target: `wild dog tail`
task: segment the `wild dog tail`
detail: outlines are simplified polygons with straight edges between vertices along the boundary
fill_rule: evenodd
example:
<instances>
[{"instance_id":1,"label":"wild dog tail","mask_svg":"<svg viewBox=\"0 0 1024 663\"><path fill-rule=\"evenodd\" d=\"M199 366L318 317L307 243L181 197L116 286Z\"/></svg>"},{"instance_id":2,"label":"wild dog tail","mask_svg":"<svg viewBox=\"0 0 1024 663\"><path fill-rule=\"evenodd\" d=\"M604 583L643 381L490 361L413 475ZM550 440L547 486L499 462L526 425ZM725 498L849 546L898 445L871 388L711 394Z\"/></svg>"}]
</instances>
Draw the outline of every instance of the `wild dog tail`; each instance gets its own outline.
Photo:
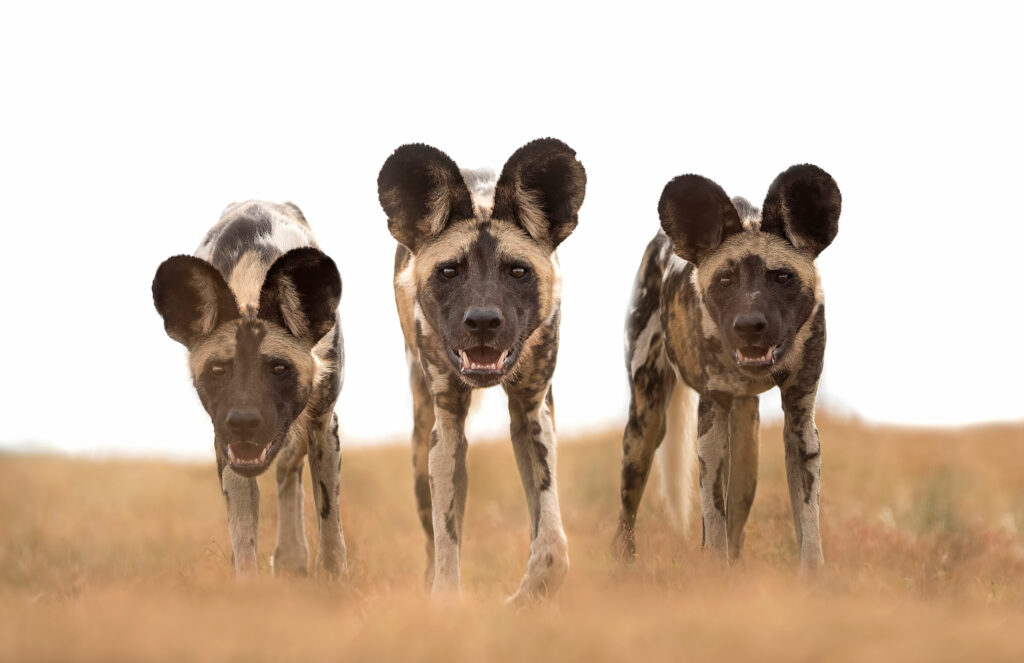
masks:
<instances>
[{"instance_id":1,"label":"wild dog tail","mask_svg":"<svg viewBox=\"0 0 1024 663\"><path fill-rule=\"evenodd\" d=\"M677 380L667 411L666 433L658 450L657 455L661 478L661 493L672 527L684 535L689 532L693 512L697 458L696 442L697 436L697 410L699 398L697 392L682 382Z\"/></svg>"}]
</instances>

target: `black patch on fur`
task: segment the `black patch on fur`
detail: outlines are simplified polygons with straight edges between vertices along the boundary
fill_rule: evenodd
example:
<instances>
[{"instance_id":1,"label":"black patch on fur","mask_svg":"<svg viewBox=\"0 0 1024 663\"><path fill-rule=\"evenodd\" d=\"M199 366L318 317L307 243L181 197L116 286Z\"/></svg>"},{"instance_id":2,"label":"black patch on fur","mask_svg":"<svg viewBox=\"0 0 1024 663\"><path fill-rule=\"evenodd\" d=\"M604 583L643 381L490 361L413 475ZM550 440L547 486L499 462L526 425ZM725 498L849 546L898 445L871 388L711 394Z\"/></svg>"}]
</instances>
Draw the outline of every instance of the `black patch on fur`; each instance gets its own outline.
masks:
<instances>
[{"instance_id":1,"label":"black patch on fur","mask_svg":"<svg viewBox=\"0 0 1024 663\"><path fill-rule=\"evenodd\" d=\"M736 208L720 186L706 177L691 174L677 177L667 183L657 206L662 228L672 241L675 253L686 260L699 265L703 258L715 249L728 237L743 230Z\"/></svg>"},{"instance_id":2,"label":"black patch on fur","mask_svg":"<svg viewBox=\"0 0 1024 663\"><path fill-rule=\"evenodd\" d=\"M702 437L710 431L714 423L714 404L710 397L701 396L698 407L698 437Z\"/></svg>"},{"instance_id":3,"label":"black patch on fur","mask_svg":"<svg viewBox=\"0 0 1024 663\"><path fill-rule=\"evenodd\" d=\"M804 503L809 504L811 499L812 491L815 480L815 475L808 466L810 462L820 457L820 442L817 450L813 452L807 452L801 448L800 453L800 459L802 471L803 485ZM814 439L817 443L817 431L815 431Z\"/></svg>"},{"instance_id":4,"label":"black patch on fur","mask_svg":"<svg viewBox=\"0 0 1024 663\"><path fill-rule=\"evenodd\" d=\"M327 490L326 484L322 480L319 482L321 497L321 504L320 515L321 519L327 519L330 513L330 495Z\"/></svg>"},{"instance_id":5,"label":"black patch on fur","mask_svg":"<svg viewBox=\"0 0 1024 663\"><path fill-rule=\"evenodd\" d=\"M543 492L551 488L551 479L550 468L547 462L548 450L546 446L540 438L539 433L534 438L533 443L535 456L539 471L538 491Z\"/></svg>"},{"instance_id":6,"label":"black patch on fur","mask_svg":"<svg viewBox=\"0 0 1024 663\"><path fill-rule=\"evenodd\" d=\"M258 238L272 236L273 224L260 205L253 204L246 207L238 212L238 216L223 227L217 237L217 242L210 261L222 274L229 275L238 260L247 252L255 250L260 251L268 263L272 258L273 249L263 249Z\"/></svg>"},{"instance_id":7,"label":"black patch on fur","mask_svg":"<svg viewBox=\"0 0 1024 663\"><path fill-rule=\"evenodd\" d=\"M838 231L838 222L841 211L842 197L837 185L831 176L823 170L810 164L792 166L778 176L772 184L763 204L762 231L781 236L795 246L804 248L815 257L833 241Z\"/></svg>"}]
</instances>

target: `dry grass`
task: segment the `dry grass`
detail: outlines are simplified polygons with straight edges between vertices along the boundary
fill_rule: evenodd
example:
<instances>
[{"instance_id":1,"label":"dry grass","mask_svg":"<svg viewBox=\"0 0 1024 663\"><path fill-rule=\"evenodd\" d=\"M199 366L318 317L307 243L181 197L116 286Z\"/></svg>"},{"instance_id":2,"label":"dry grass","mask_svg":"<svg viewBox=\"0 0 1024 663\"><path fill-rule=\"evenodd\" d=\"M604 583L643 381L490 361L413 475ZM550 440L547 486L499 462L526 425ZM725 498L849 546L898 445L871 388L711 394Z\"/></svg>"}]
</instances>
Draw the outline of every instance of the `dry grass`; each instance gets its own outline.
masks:
<instances>
[{"instance_id":1,"label":"dry grass","mask_svg":"<svg viewBox=\"0 0 1024 663\"><path fill-rule=\"evenodd\" d=\"M0 456L0 660L442 660L446 661L627 660L1024 660L1024 536L1024 425L941 431L865 427L852 421L820 421L824 450L822 525L828 573L819 581L799 582L778 427L763 431L761 481L749 527L745 560L726 570L701 557L696 542L669 535L653 482L641 513L638 562L624 569L607 556L617 513L619 433L562 441L558 476L573 565L563 591L550 603L516 613L500 603L516 587L527 556L527 515L509 444L476 444L470 448L470 491L463 556L464 598L452 604L433 603L422 589L423 539L413 510L410 466L404 447L347 450L343 463L343 513L353 577L340 586L265 577L240 585L232 579L225 515L213 467L144 462L91 462L52 457ZM272 477L264 476L260 548L264 565L273 545L276 505ZM307 515L313 511L307 485Z\"/></svg>"}]
</instances>

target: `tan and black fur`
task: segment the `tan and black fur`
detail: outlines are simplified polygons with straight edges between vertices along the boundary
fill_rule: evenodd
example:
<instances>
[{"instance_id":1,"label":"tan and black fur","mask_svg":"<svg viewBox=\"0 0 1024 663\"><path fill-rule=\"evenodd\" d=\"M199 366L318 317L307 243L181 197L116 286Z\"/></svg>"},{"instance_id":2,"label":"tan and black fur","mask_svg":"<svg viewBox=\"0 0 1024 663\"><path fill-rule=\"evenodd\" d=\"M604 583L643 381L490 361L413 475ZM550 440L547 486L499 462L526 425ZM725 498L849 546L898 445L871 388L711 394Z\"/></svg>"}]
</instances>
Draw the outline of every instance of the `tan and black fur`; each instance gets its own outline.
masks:
<instances>
[{"instance_id":1,"label":"tan and black fur","mask_svg":"<svg viewBox=\"0 0 1024 663\"><path fill-rule=\"evenodd\" d=\"M679 176L666 185L659 204L662 229L647 247L638 273L626 333L631 402L623 440L621 511L615 545L619 554L634 555L636 514L656 450L662 445L664 486L671 519L685 528L690 458L698 460L704 548L732 560L741 553L745 524L755 494L758 464L758 394L779 386L785 418L784 436L787 473L801 568L814 569L823 564L819 526L820 446L814 420L815 401L825 347L824 299L814 258L836 237L842 197L832 177L813 165L799 165L784 171L771 185L761 211L740 197L730 200L716 183L696 175Z\"/></svg>"},{"instance_id":2,"label":"tan and black fur","mask_svg":"<svg viewBox=\"0 0 1024 663\"><path fill-rule=\"evenodd\" d=\"M428 578L435 593L459 589L462 524L467 486L465 421L473 389L501 385L508 395L512 441L531 516L531 551L526 573L513 600L524 601L557 590L568 568L568 549L557 498L555 458L556 443L551 382L557 354L561 280L555 249L575 228L587 177L571 148L552 138L528 143L512 155L498 176L489 171L461 171L446 154L425 145L403 145L385 162L378 180L379 196L392 233L399 243L395 263L395 294L408 357L414 405L413 458L416 497L421 522L427 536Z\"/></svg>"},{"instance_id":3,"label":"tan and black fur","mask_svg":"<svg viewBox=\"0 0 1024 663\"><path fill-rule=\"evenodd\" d=\"M343 339L337 311L342 285L335 263L318 249L308 224L296 205L250 201L229 205L193 256L175 256L160 265L152 285L154 301L169 336L188 347L190 370L198 396L213 421L218 474L226 501L235 572L241 574L256 571L259 498L256 479L276 458L279 508L277 543L271 562L275 571L307 574L309 553L303 525L301 469L308 453L321 540L316 566L332 577L346 572L346 553L339 512L340 441L334 407L342 386L344 371Z\"/></svg>"}]
</instances>

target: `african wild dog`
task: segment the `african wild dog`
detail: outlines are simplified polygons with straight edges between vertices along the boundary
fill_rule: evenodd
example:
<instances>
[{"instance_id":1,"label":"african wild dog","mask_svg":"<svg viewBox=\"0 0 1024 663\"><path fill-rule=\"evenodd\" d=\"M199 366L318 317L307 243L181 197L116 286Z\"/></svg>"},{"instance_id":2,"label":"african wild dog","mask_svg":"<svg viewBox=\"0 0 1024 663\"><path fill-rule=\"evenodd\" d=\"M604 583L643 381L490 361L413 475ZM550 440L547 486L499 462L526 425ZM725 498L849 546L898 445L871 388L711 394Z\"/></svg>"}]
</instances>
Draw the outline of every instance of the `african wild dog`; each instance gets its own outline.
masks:
<instances>
[{"instance_id":1,"label":"african wild dog","mask_svg":"<svg viewBox=\"0 0 1024 663\"><path fill-rule=\"evenodd\" d=\"M745 523L755 494L758 464L758 394L778 385L785 416L784 436L787 476L802 570L823 565L819 526L820 447L813 412L825 345L824 302L814 258L836 237L842 197L832 177L813 165L796 165L780 174L771 185L762 212L740 197L731 201L716 183L694 174L677 177L666 185L658 206L662 229L648 246L636 278L633 304L627 322L627 359L632 399L623 439L621 511L615 546L621 554L635 555L634 529L637 511L656 449L665 438L662 468L670 517L685 529L694 437L697 441L704 548L734 560L742 549Z\"/></svg>"},{"instance_id":2,"label":"african wild dog","mask_svg":"<svg viewBox=\"0 0 1024 663\"><path fill-rule=\"evenodd\" d=\"M379 200L388 217L388 228L399 243L395 261L395 294L409 362L414 408L412 445L416 495L421 523L427 535L428 579L435 593L459 589L463 514L467 487L465 421L472 389L501 385L507 393L511 423L511 438L531 516L531 552L525 576L512 601L523 601L556 591L568 570L568 547L561 520L555 480L555 432L551 383L558 346L561 280L555 249L574 229L585 192L586 174L571 148L551 138L533 141L513 153L498 177L491 171L463 171L442 151L423 145L404 145L386 160L378 179Z\"/></svg>"},{"instance_id":3,"label":"african wild dog","mask_svg":"<svg viewBox=\"0 0 1024 663\"><path fill-rule=\"evenodd\" d=\"M308 450L321 541L316 565L332 578L346 572L346 553L339 512L340 441L334 407L342 385L344 370L343 340L337 311L342 285L335 263L318 249L309 226L299 209L293 205L250 201L229 205L204 239L195 256L175 256L160 265L152 285L155 306L164 319L167 335L188 347L190 372L200 399L213 421L218 472L226 501L235 572L256 572L259 499L256 478L280 455L277 466L279 517L276 548L270 564L275 572L307 574L309 553L303 525L301 469Z\"/></svg>"}]
</instances>

